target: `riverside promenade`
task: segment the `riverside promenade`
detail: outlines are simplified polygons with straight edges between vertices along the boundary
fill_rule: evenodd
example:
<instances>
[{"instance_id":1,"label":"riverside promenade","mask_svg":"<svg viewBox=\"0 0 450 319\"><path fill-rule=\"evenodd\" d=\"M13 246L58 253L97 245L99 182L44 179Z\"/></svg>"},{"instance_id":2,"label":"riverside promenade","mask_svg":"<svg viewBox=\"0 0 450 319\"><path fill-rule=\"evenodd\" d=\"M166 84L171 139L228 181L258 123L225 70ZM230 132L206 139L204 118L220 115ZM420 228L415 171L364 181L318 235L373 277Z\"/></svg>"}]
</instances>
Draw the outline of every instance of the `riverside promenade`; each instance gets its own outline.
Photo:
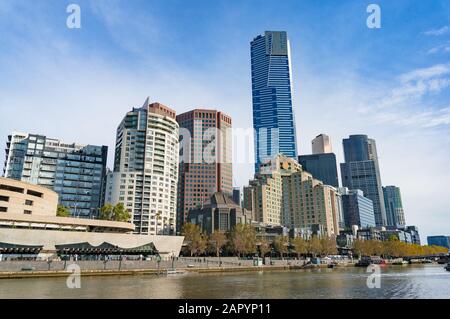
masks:
<instances>
[{"instance_id":1,"label":"riverside promenade","mask_svg":"<svg viewBox=\"0 0 450 319\"><path fill-rule=\"evenodd\" d=\"M0 261L0 279L11 278L52 277L64 277L73 272L71 265L75 264L80 267L81 275L101 276L116 275L136 275L140 274L157 275L164 275L171 271L204 273L209 272L257 271L300 269L306 266L307 262L305 260L293 259L285 259L283 260L266 258L265 265L255 265L253 260L238 259L237 257L224 257L220 258L212 257L181 257L172 259L158 261L156 260L110 260L105 262L101 260L89 261L82 260L80 261L27 261L23 260L17 261ZM327 267L327 264L315 265L315 267ZM340 266L353 266L354 264L347 263Z\"/></svg>"}]
</instances>

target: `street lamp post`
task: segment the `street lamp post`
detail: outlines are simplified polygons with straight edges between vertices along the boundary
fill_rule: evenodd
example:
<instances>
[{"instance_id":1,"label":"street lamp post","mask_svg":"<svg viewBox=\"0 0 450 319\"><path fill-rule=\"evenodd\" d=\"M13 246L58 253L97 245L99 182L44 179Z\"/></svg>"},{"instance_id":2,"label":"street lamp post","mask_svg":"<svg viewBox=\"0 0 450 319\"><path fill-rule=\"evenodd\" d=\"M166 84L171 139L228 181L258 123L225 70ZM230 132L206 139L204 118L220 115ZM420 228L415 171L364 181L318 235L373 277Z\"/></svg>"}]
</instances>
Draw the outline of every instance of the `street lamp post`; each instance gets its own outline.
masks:
<instances>
[{"instance_id":1,"label":"street lamp post","mask_svg":"<svg viewBox=\"0 0 450 319\"><path fill-rule=\"evenodd\" d=\"M174 269L174 265L175 257L174 251L172 251L172 269Z\"/></svg>"}]
</instances>

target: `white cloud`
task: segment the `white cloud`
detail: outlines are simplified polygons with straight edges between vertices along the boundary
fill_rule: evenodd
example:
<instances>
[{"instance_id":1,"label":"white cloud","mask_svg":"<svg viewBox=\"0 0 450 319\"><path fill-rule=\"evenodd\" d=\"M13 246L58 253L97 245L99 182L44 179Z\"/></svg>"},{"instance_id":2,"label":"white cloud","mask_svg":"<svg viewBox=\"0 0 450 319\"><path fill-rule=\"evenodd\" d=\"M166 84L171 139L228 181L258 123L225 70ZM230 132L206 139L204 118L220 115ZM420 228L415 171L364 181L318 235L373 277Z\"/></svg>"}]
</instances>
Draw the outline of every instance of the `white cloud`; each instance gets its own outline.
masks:
<instances>
[{"instance_id":1,"label":"white cloud","mask_svg":"<svg viewBox=\"0 0 450 319\"><path fill-rule=\"evenodd\" d=\"M450 27L448 26L444 26L444 27L437 29L429 30L423 33L426 35L429 36L439 36L448 33L450 31Z\"/></svg>"},{"instance_id":2,"label":"white cloud","mask_svg":"<svg viewBox=\"0 0 450 319\"><path fill-rule=\"evenodd\" d=\"M427 51L427 54L435 54L441 52L445 53L449 53L450 51L450 43L446 43L432 48Z\"/></svg>"}]
</instances>

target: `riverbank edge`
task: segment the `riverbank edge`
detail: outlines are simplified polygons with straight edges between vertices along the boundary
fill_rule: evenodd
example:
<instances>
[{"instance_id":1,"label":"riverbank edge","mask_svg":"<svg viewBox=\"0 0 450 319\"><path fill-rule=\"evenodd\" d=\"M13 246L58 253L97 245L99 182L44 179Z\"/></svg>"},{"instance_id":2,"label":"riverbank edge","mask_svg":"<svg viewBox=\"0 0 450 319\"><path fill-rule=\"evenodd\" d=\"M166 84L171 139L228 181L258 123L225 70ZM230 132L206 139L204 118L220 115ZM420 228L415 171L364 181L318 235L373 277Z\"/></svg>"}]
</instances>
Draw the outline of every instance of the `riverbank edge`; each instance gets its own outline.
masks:
<instances>
[{"instance_id":1,"label":"riverbank edge","mask_svg":"<svg viewBox=\"0 0 450 319\"><path fill-rule=\"evenodd\" d=\"M239 272L246 272L253 271L257 272L264 271L283 271L317 269L329 268L325 263L320 265L296 266L262 266L240 267L222 267L200 268L176 268L176 271L190 273L216 273ZM115 270L81 270L81 276L111 276L162 275L166 275L168 270L167 268L158 269L137 269ZM24 271L4 272L0 272L0 279L18 279L25 278L66 277L74 273L73 272L64 270L54 271ZM356 267L355 264L348 263L350 264L337 265L337 268L341 268Z\"/></svg>"}]
</instances>

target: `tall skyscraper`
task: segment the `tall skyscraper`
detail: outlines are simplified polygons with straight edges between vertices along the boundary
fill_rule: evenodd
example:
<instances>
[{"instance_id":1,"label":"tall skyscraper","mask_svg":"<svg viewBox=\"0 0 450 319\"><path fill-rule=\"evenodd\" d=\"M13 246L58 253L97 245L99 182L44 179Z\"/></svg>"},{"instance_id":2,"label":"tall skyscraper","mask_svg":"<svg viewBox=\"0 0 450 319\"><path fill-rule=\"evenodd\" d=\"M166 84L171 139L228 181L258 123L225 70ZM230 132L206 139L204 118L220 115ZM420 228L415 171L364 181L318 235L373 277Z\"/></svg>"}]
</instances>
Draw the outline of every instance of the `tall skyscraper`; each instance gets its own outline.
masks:
<instances>
[{"instance_id":1,"label":"tall skyscraper","mask_svg":"<svg viewBox=\"0 0 450 319\"><path fill-rule=\"evenodd\" d=\"M141 108L134 108L127 113L117 128L115 152L114 171L108 174L107 201L113 204L123 203L132 216L132 220L135 226L135 233L155 235L171 235L175 233L176 225L176 202L177 192L179 148L178 149L179 127L176 118L175 111L159 103L150 103L148 97L144 104Z\"/></svg>"},{"instance_id":2,"label":"tall skyscraper","mask_svg":"<svg viewBox=\"0 0 450 319\"><path fill-rule=\"evenodd\" d=\"M298 158L298 162L302 165L303 169L312 174L314 178L322 181L326 185L330 185L338 189L339 186L336 157L334 153L332 153L332 148L330 139L326 134L321 134L312 140L312 147L313 155L300 155Z\"/></svg>"},{"instance_id":3,"label":"tall skyscraper","mask_svg":"<svg viewBox=\"0 0 450 319\"><path fill-rule=\"evenodd\" d=\"M179 182L178 203L177 207L178 231L180 231L182 226L188 215L190 209L196 208L211 197L215 192L221 192L231 197L233 192L232 180L232 135L231 133L232 121L231 117L219 111L204 109L194 109L194 110L178 115L176 119L180 127L180 144L182 148L180 149Z\"/></svg>"},{"instance_id":4,"label":"tall skyscraper","mask_svg":"<svg viewBox=\"0 0 450 319\"><path fill-rule=\"evenodd\" d=\"M6 152L6 159L3 173L5 177L47 187L59 194L59 203L69 208L73 216L88 218L96 217L98 210L103 204L107 155L108 146L99 146L67 143L41 135L22 133L14 133L8 137Z\"/></svg>"},{"instance_id":5,"label":"tall skyscraper","mask_svg":"<svg viewBox=\"0 0 450 319\"><path fill-rule=\"evenodd\" d=\"M328 135L324 134L319 134L316 138L312 140L312 154L332 153L332 147L330 139Z\"/></svg>"},{"instance_id":6,"label":"tall skyscraper","mask_svg":"<svg viewBox=\"0 0 450 319\"><path fill-rule=\"evenodd\" d=\"M264 35L257 36L251 43L251 63L253 110L253 124L255 132L255 171L258 172L261 161L275 157L279 153L297 160L297 151L296 132L292 98L293 91L291 62L290 55L290 47L286 32L282 31L266 31Z\"/></svg>"},{"instance_id":7,"label":"tall skyscraper","mask_svg":"<svg viewBox=\"0 0 450 319\"><path fill-rule=\"evenodd\" d=\"M386 211L387 219L387 225L389 226L402 227L406 226L404 212L402 202L400 188L395 186L387 186L383 187L383 191Z\"/></svg>"},{"instance_id":8,"label":"tall skyscraper","mask_svg":"<svg viewBox=\"0 0 450 319\"><path fill-rule=\"evenodd\" d=\"M375 218L372 201L368 198L364 196L362 190L349 190L345 187L340 189L341 196L343 207L345 226L350 229L352 226L356 225L362 228L376 227Z\"/></svg>"},{"instance_id":9,"label":"tall skyscraper","mask_svg":"<svg viewBox=\"0 0 450 319\"><path fill-rule=\"evenodd\" d=\"M341 174L343 186L352 189L359 189L363 191L364 196L372 200L374 208L376 226L383 226L387 225L387 221L381 179L375 140L367 138L367 135L352 135L347 139L343 140L345 163L341 163Z\"/></svg>"}]
</instances>

